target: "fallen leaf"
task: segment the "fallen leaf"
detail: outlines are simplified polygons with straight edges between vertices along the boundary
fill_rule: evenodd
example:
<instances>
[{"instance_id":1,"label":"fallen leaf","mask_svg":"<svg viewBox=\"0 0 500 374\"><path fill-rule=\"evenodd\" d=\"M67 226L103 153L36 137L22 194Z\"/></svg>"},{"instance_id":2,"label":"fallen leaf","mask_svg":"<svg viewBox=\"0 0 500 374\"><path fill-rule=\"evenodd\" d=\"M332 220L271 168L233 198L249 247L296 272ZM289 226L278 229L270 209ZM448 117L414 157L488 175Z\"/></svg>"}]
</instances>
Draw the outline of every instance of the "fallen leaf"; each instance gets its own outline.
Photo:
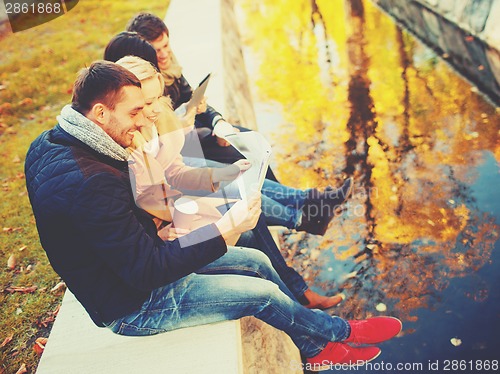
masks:
<instances>
[{"instance_id":1,"label":"fallen leaf","mask_svg":"<svg viewBox=\"0 0 500 374\"><path fill-rule=\"evenodd\" d=\"M23 363L20 367L16 373L17 374L24 374L28 372L25 364Z\"/></svg>"},{"instance_id":2,"label":"fallen leaf","mask_svg":"<svg viewBox=\"0 0 500 374\"><path fill-rule=\"evenodd\" d=\"M387 310L387 306L383 303L378 303L380 304L377 304L375 308L376 308L377 311L381 312L385 312Z\"/></svg>"},{"instance_id":3,"label":"fallen leaf","mask_svg":"<svg viewBox=\"0 0 500 374\"><path fill-rule=\"evenodd\" d=\"M55 316L49 316L38 322L37 324L39 327L43 327L42 326L46 328L52 323L55 321Z\"/></svg>"},{"instance_id":4,"label":"fallen leaf","mask_svg":"<svg viewBox=\"0 0 500 374\"><path fill-rule=\"evenodd\" d=\"M23 311L21 308L17 308L16 311L16 315L19 315L24 312Z\"/></svg>"},{"instance_id":5,"label":"fallen leaf","mask_svg":"<svg viewBox=\"0 0 500 374\"><path fill-rule=\"evenodd\" d=\"M26 98L22 100L19 103L19 105L24 106L33 104L33 100L30 98Z\"/></svg>"},{"instance_id":6,"label":"fallen leaf","mask_svg":"<svg viewBox=\"0 0 500 374\"><path fill-rule=\"evenodd\" d=\"M12 342L13 337L13 334L11 334L11 335L4 339L4 340L0 346L0 348L2 348L6 346L11 340Z\"/></svg>"},{"instance_id":7,"label":"fallen leaf","mask_svg":"<svg viewBox=\"0 0 500 374\"><path fill-rule=\"evenodd\" d=\"M66 288L66 286L65 282L62 281L60 282L49 291L52 292L57 292L64 291Z\"/></svg>"},{"instance_id":8,"label":"fallen leaf","mask_svg":"<svg viewBox=\"0 0 500 374\"><path fill-rule=\"evenodd\" d=\"M462 343L461 339L455 338L451 338L450 341L452 345L456 346L460 346Z\"/></svg>"},{"instance_id":9,"label":"fallen leaf","mask_svg":"<svg viewBox=\"0 0 500 374\"><path fill-rule=\"evenodd\" d=\"M43 352L48 339L46 338L37 338L33 346L33 350L39 355L41 355Z\"/></svg>"},{"instance_id":10,"label":"fallen leaf","mask_svg":"<svg viewBox=\"0 0 500 374\"><path fill-rule=\"evenodd\" d=\"M17 263L17 259L15 255L13 253L8 259L7 263L7 267L10 269L14 269L16 267Z\"/></svg>"},{"instance_id":11,"label":"fallen leaf","mask_svg":"<svg viewBox=\"0 0 500 374\"><path fill-rule=\"evenodd\" d=\"M37 286L25 287L9 286L11 287L8 287L4 290L10 293L18 292L23 293L32 293L36 291L37 290Z\"/></svg>"},{"instance_id":12,"label":"fallen leaf","mask_svg":"<svg viewBox=\"0 0 500 374\"><path fill-rule=\"evenodd\" d=\"M20 251L20 252L26 249L27 247L28 246L23 246L19 248L18 251Z\"/></svg>"},{"instance_id":13,"label":"fallen leaf","mask_svg":"<svg viewBox=\"0 0 500 374\"><path fill-rule=\"evenodd\" d=\"M5 103L1 105L0 106L0 114L12 114L12 104L10 103Z\"/></svg>"},{"instance_id":14,"label":"fallen leaf","mask_svg":"<svg viewBox=\"0 0 500 374\"><path fill-rule=\"evenodd\" d=\"M22 231L22 228L20 227L13 228L11 227L4 227L3 230L3 232L13 232Z\"/></svg>"},{"instance_id":15,"label":"fallen leaf","mask_svg":"<svg viewBox=\"0 0 500 374\"><path fill-rule=\"evenodd\" d=\"M17 155L12 159L12 163L19 163L21 162L21 158Z\"/></svg>"}]
</instances>

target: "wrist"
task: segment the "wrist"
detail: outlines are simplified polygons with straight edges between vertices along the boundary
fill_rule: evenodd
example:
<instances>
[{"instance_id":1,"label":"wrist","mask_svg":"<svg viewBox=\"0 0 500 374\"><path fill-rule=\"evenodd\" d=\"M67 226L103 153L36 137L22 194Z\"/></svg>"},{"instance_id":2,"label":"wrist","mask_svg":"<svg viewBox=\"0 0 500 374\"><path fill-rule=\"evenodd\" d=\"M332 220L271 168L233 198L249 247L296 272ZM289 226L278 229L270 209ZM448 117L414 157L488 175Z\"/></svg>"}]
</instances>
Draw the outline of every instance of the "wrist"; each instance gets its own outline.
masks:
<instances>
[{"instance_id":1,"label":"wrist","mask_svg":"<svg viewBox=\"0 0 500 374\"><path fill-rule=\"evenodd\" d=\"M218 220L215 224L221 235L221 236L226 242L232 238L236 236L242 234L237 230L236 230L234 225L230 225L226 224L223 220Z\"/></svg>"},{"instance_id":2,"label":"wrist","mask_svg":"<svg viewBox=\"0 0 500 374\"><path fill-rule=\"evenodd\" d=\"M221 182L223 178L222 177L220 170L220 168L211 168L212 172L211 177L213 185L214 184Z\"/></svg>"},{"instance_id":3,"label":"wrist","mask_svg":"<svg viewBox=\"0 0 500 374\"><path fill-rule=\"evenodd\" d=\"M235 132L234 127L230 124L224 120L222 120L218 122L216 128L215 126L213 130L213 134L214 134L220 138L224 138L228 135L236 133Z\"/></svg>"},{"instance_id":4,"label":"wrist","mask_svg":"<svg viewBox=\"0 0 500 374\"><path fill-rule=\"evenodd\" d=\"M213 119L212 122L212 126L214 130L216 126L217 126L217 124L224 122L225 122L224 118L220 115L216 115Z\"/></svg>"}]
</instances>

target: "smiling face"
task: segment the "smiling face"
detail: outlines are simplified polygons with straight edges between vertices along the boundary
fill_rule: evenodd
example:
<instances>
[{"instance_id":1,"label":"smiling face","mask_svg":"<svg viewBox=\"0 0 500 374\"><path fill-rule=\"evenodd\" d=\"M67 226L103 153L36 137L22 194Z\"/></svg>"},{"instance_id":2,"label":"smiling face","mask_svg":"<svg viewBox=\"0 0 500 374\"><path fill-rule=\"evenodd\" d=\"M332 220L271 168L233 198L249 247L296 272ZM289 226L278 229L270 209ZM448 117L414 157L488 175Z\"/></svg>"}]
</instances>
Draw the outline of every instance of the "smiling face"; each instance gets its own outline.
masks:
<instances>
[{"instance_id":1,"label":"smiling face","mask_svg":"<svg viewBox=\"0 0 500 374\"><path fill-rule=\"evenodd\" d=\"M170 46L169 36L164 32L158 38L150 42L152 46L153 46L155 50L157 55L158 65L161 70L167 70L171 64L172 58L172 52Z\"/></svg>"},{"instance_id":2,"label":"smiling face","mask_svg":"<svg viewBox=\"0 0 500 374\"><path fill-rule=\"evenodd\" d=\"M158 117L162 110L160 103L160 99L162 96L162 89L160 81L157 76L155 76L141 81L142 88L142 92L144 99L145 104L143 110L144 117L151 123L155 123Z\"/></svg>"},{"instance_id":3,"label":"smiling face","mask_svg":"<svg viewBox=\"0 0 500 374\"><path fill-rule=\"evenodd\" d=\"M133 86L126 86L121 89L120 101L116 103L114 110L104 107L104 120L100 123L103 129L116 143L125 148L131 145L134 137L133 132L139 130L144 124L144 120L143 109L145 105L144 99L141 88Z\"/></svg>"}]
</instances>

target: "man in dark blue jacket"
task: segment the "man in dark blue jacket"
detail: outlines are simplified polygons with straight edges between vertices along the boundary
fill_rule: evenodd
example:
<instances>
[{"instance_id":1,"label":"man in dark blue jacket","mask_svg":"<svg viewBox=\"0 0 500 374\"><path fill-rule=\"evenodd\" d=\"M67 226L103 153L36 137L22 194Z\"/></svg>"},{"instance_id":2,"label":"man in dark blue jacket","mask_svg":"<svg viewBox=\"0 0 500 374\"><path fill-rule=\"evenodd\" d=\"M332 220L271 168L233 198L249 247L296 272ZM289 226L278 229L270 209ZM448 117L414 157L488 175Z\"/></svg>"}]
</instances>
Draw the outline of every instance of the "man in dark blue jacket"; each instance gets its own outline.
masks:
<instances>
[{"instance_id":1,"label":"man in dark blue jacket","mask_svg":"<svg viewBox=\"0 0 500 374\"><path fill-rule=\"evenodd\" d=\"M238 202L216 223L194 231L173 241L163 241L157 236L155 224L147 213L136 206L130 182L125 148L131 144L135 131L142 127L144 102L140 83L134 75L112 62L97 61L81 71L75 83L71 106L64 107L54 128L41 134L32 144L28 152L25 166L27 187L42 245L53 267L82 304L96 324L123 335L149 335L185 327L252 315L288 333L312 366L328 363L359 363L375 358L381 351L376 347L355 348L347 342L373 344L390 338L400 331L401 323L396 319L387 317L358 321L347 321L320 311L308 309L299 304L273 268L268 257L260 251L248 248L227 247L226 239L255 227L260 215L260 198L256 193L246 204Z\"/></svg>"}]
</instances>

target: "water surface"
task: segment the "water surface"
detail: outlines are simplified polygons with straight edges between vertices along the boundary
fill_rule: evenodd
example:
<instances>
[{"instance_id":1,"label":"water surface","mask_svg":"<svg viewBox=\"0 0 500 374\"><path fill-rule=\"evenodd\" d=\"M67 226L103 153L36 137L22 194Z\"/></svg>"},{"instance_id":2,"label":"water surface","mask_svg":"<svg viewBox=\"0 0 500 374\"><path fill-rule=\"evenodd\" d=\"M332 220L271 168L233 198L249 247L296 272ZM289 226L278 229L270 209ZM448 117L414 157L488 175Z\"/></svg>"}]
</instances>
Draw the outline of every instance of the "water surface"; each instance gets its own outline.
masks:
<instances>
[{"instance_id":1,"label":"water surface","mask_svg":"<svg viewBox=\"0 0 500 374\"><path fill-rule=\"evenodd\" d=\"M356 185L353 196L334 220L324 237L284 232L282 246L288 261L299 270L314 289L330 294L343 291L349 299L331 312L349 318L361 318L384 314L396 316L403 320L404 330L400 337L380 345L383 352L377 363L422 363L422 372L432 372L428 364L438 362L441 372L447 360L499 359L498 336L500 329L500 246L499 242L500 206L499 194L500 120L499 111L481 96L476 88L461 78L432 51L396 25L367 0L277 0L273 2L238 0L244 20L242 28L260 130L273 142L274 166L282 183L301 188L339 186L345 177L353 175ZM454 337L462 343L456 347L449 341ZM388 311L379 312L382 303Z\"/></svg>"}]
</instances>

